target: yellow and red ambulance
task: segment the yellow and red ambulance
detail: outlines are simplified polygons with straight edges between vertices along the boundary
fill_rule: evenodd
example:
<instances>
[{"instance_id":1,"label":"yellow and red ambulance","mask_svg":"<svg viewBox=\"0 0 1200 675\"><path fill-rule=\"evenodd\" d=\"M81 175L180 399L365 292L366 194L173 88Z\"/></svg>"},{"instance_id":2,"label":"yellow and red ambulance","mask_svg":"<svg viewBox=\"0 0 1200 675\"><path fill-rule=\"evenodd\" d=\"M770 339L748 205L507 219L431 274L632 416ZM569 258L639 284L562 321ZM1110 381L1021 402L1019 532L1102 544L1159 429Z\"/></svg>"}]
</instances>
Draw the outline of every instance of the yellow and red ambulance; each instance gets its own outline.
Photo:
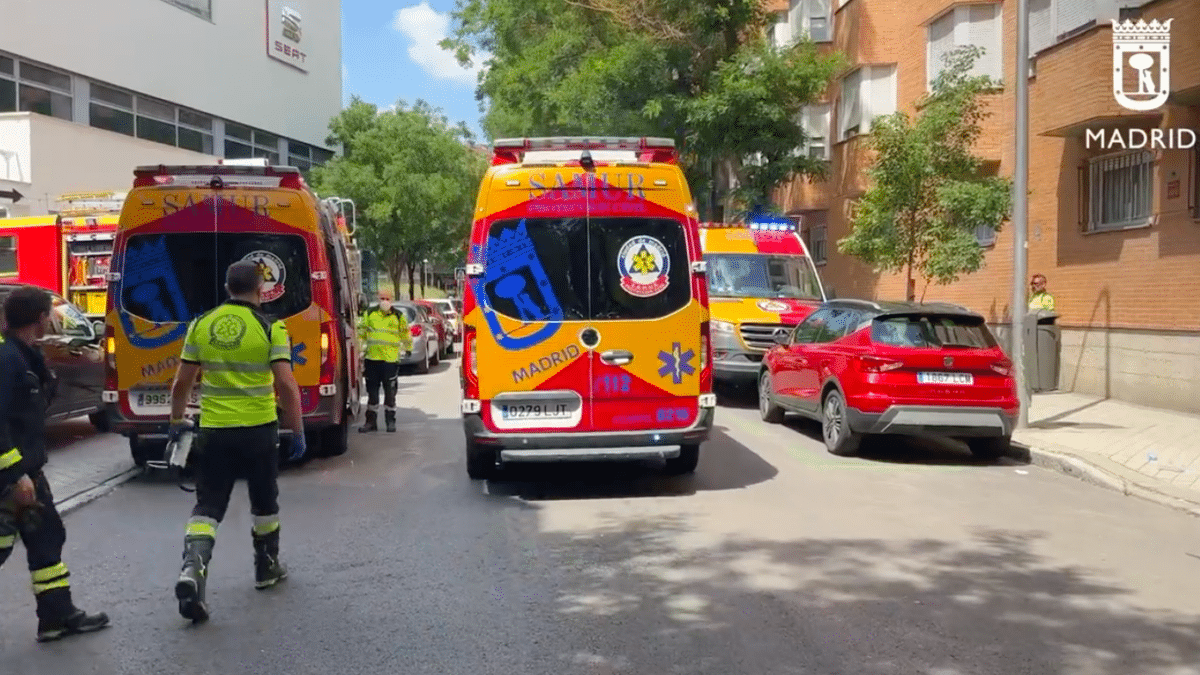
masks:
<instances>
[{"instance_id":1,"label":"yellow and red ambulance","mask_svg":"<svg viewBox=\"0 0 1200 675\"><path fill-rule=\"evenodd\" d=\"M709 351L707 288L694 204L670 138L565 138L497 140L491 165L481 184L467 255L463 311L462 407L468 475L481 480L507 462L664 459L669 473L693 472L713 423L712 363Z\"/></svg>"},{"instance_id":2,"label":"yellow and red ambulance","mask_svg":"<svg viewBox=\"0 0 1200 675\"><path fill-rule=\"evenodd\" d=\"M293 370L300 389L302 413L311 451L324 456L344 454L348 445L348 430L361 402L361 351L357 343L355 313L361 300L357 253L347 227L335 209L336 199L318 200L296 168L283 166L221 165L137 167L133 186L122 210L114 244L106 318L107 375L103 395L112 429L128 437L135 463L159 467L170 413L170 385L178 366L183 340L190 321L225 301L224 278L229 264L244 260L255 261L263 272L262 312L285 323L291 337Z\"/></svg>"},{"instance_id":3,"label":"yellow and red ambulance","mask_svg":"<svg viewBox=\"0 0 1200 675\"><path fill-rule=\"evenodd\" d=\"M766 218L758 222L726 223L700 223L700 234L708 285L714 376L717 384L752 385L757 381L763 354L776 344L777 337L788 334L827 298L824 289L806 246L793 225L781 219Z\"/></svg>"}]
</instances>

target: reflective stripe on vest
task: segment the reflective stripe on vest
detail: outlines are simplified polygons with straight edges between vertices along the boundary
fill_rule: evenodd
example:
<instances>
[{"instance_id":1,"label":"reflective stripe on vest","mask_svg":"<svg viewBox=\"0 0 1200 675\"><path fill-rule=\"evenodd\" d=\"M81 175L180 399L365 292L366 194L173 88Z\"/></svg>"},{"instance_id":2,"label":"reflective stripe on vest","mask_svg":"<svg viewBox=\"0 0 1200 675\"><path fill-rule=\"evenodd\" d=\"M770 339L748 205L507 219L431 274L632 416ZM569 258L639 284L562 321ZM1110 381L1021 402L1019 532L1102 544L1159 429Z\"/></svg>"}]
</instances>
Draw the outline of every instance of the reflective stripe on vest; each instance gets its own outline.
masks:
<instances>
[{"instance_id":1,"label":"reflective stripe on vest","mask_svg":"<svg viewBox=\"0 0 1200 675\"><path fill-rule=\"evenodd\" d=\"M365 358L368 360L395 361L399 359L400 346L403 342L401 323L401 318L398 312L394 311L386 315L377 310L372 310L363 320L366 348Z\"/></svg>"}]
</instances>

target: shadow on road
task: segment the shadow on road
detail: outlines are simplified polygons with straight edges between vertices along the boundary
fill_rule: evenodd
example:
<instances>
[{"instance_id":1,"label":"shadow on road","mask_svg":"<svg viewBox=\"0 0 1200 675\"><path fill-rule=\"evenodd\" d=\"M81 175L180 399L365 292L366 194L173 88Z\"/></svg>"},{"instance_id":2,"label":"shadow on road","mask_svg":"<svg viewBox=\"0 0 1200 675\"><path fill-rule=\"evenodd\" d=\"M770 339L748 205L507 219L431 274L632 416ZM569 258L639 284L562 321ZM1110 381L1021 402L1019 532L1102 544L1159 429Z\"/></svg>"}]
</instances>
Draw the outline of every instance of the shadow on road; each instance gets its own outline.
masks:
<instances>
[{"instance_id":1,"label":"shadow on road","mask_svg":"<svg viewBox=\"0 0 1200 675\"><path fill-rule=\"evenodd\" d=\"M981 460L972 455L964 443L954 439L933 436L921 437L894 435L878 435L865 438L854 460L901 464L914 464L938 466L997 466L1027 465L1031 461L1027 452L1022 456L1016 447L1010 456L995 460ZM789 415L783 424L823 445L820 423L798 416Z\"/></svg>"},{"instance_id":2,"label":"shadow on road","mask_svg":"<svg viewBox=\"0 0 1200 675\"><path fill-rule=\"evenodd\" d=\"M607 463L512 464L505 468L500 478L489 482L488 494L500 497L516 497L530 501L652 497L678 497L694 495L698 492L742 489L769 480L777 475L777 469L748 448L730 437L722 426L714 428L709 440L702 445L700 464L693 476L673 477L661 475L661 464L649 462L623 463Z\"/></svg>"},{"instance_id":3,"label":"shadow on road","mask_svg":"<svg viewBox=\"0 0 1200 675\"><path fill-rule=\"evenodd\" d=\"M46 436L47 448L50 452L66 449L75 444L103 435L90 423L86 417L78 417L46 425Z\"/></svg>"},{"instance_id":4,"label":"shadow on road","mask_svg":"<svg viewBox=\"0 0 1200 675\"><path fill-rule=\"evenodd\" d=\"M589 564L564 566L561 589L552 600L564 631L591 635L589 663L596 672L670 672L673 649L712 645L707 660L693 665L694 672L947 674L996 673L1123 675L1130 673L1191 673L1200 661L1200 619L1131 607L1131 590L1099 580L1103 572L1053 563L1039 555L1041 533L1012 530L977 530L962 539L815 539L783 542L727 533L698 546L686 516L675 516L612 519L588 530L547 536L547 546L566 560L585 555ZM621 639L618 626L654 626L654 640Z\"/></svg>"}]
</instances>

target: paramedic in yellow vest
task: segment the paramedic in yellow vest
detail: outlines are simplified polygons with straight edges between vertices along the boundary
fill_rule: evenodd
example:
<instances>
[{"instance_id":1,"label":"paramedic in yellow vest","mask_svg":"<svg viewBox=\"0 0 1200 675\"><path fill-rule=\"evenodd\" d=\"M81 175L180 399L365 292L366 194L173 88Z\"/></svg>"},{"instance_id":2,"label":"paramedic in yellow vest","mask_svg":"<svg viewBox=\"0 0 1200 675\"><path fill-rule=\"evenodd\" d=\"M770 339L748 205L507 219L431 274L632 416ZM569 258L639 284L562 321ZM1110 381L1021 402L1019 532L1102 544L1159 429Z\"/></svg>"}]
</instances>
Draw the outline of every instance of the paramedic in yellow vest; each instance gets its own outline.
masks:
<instances>
[{"instance_id":1,"label":"paramedic in yellow vest","mask_svg":"<svg viewBox=\"0 0 1200 675\"><path fill-rule=\"evenodd\" d=\"M229 266L226 277L227 302L191 321L181 355L181 363L172 387L171 440L177 440L192 424L183 418L197 374L201 374L199 433L196 438L196 503L186 528L182 569L175 588L180 614L196 623L210 617L204 591L217 528L226 512L235 482L241 476L247 480L252 514L256 588L265 589L285 579L288 573L279 560L278 451L279 425L276 394L281 404L286 425L293 431L291 459L302 458L306 450L298 387L292 372L290 338L283 321L272 321L261 312L260 292L264 282L256 263L244 260Z\"/></svg>"},{"instance_id":2,"label":"paramedic in yellow vest","mask_svg":"<svg viewBox=\"0 0 1200 675\"><path fill-rule=\"evenodd\" d=\"M1032 292L1029 301L1029 310L1035 311L1039 310L1056 311L1055 299L1046 289L1047 281L1045 276L1041 274L1035 274L1031 280L1031 284Z\"/></svg>"},{"instance_id":3,"label":"paramedic in yellow vest","mask_svg":"<svg viewBox=\"0 0 1200 675\"><path fill-rule=\"evenodd\" d=\"M383 389L386 428L388 432L396 432L396 396L398 371L401 348L407 353L412 350L412 340L407 321L404 314L393 309L391 292L380 290L378 306L368 309L361 319L359 327L360 341L366 345L364 364L364 374L368 396L368 402L364 424L359 430L361 434L378 431L379 388Z\"/></svg>"}]
</instances>

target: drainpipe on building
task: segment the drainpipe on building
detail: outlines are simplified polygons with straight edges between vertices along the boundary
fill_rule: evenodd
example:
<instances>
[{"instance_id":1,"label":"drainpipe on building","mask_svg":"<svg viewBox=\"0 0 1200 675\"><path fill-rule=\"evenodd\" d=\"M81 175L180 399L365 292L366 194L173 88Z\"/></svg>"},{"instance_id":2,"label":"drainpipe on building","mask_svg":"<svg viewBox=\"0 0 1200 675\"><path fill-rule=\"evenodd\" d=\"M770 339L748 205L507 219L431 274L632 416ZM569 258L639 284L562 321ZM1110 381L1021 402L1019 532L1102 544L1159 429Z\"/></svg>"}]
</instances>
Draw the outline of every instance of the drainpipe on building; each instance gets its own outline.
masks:
<instances>
[{"instance_id":1,"label":"drainpipe on building","mask_svg":"<svg viewBox=\"0 0 1200 675\"><path fill-rule=\"evenodd\" d=\"M1015 114L1015 160L1013 190L1013 229L1014 237L1012 293L1011 357L1020 402L1017 429L1028 427L1030 397L1025 366L1026 357L1024 324L1027 311L1026 284L1027 272L1028 220L1029 110L1028 100L1029 46L1029 17L1028 0L1017 0L1017 28Z\"/></svg>"}]
</instances>

